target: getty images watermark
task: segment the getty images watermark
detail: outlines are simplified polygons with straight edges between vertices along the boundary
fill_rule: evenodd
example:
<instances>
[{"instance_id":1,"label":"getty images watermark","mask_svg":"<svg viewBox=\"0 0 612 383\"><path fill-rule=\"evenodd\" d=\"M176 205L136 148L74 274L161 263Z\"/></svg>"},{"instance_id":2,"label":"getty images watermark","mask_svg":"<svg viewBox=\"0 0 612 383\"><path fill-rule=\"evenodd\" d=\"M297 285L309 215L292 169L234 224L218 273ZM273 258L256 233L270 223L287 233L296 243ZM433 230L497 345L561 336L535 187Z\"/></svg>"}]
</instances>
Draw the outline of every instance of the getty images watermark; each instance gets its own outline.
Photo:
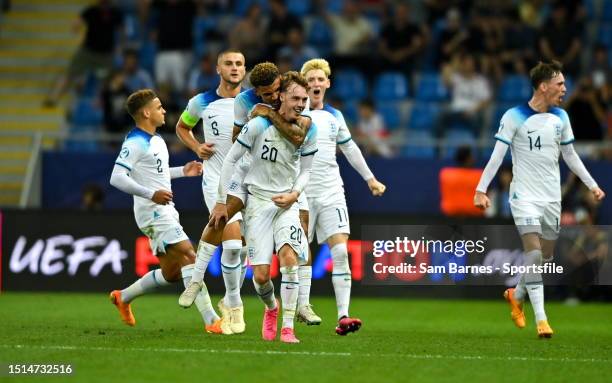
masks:
<instances>
[{"instance_id":1,"label":"getty images watermark","mask_svg":"<svg viewBox=\"0 0 612 383\"><path fill-rule=\"evenodd\" d=\"M452 225L419 225L385 226L376 225L362 227L362 252L365 265L363 283L368 284L418 284L430 285L443 284L480 285L515 285L524 273L541 273L548 284L570 285L578 279L584 282L586 277L589 284L612 284L612 265L607 256L607 244L612 236L609 227L570 227L560 233L551 260L540 265L524 264L522 242L514 225ZM599 244L606 251L593 255L591 250Z\"/></svg>"}]
</instances>

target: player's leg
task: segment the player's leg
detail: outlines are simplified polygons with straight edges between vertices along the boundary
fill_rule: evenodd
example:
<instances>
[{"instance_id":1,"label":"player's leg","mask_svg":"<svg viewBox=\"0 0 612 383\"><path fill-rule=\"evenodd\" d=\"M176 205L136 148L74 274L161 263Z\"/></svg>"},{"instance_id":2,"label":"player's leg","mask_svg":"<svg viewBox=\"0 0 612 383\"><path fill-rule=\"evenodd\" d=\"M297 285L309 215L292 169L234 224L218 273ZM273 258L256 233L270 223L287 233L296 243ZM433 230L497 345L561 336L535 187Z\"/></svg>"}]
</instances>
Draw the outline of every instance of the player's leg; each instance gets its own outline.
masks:
<instances>
[{"instance_id":1,"label":"player's leg","mask_svg":"<svg viewBox=\"0 0 612 383\"><path fill-rule=\"evenodd\" d=\"M208 265L216 249L222 241L223 234L225 227L225 222L221 222L217 229L212 225L207 224L203 231L198 247L191 281L179 298L179 304L183 307L190 307L193 303L197 294L203 283L204 275ZM243 208L242 200L228 196L226 205L229 219Z\"/></svg>"},{"instance_id":2,"label":"player's leg","mask_svg":"<svg viewBox=\"0 0 612 383\"><path fill-rule=\"evenodd\" d=\"M297 315L298 321L302 321L308 325L320 325L321 319L314 311L310 302L310 294L312 275L312 255L308 241L310 225L310 211L308 202L304 193L301 193L299 201L299 213L300 221L304 235L302 237L303 252L307 252L308 256L307 263L299 265L298 273L299 281L299 290L297 308Z\"/></svg>"},{"instance_id":3,"label":"player's leg","mask_svg":"<svg viewBox=\"0 0 612 383\"><path fill-rule=\"evenodd\" d=\"M219 303L219 308L224 319L223 323L224 333L241 333L245 331L245 325L243 315L243 304L240 295L240 285L242 266L241 258L242 244L240 225L239 221L233 219L242 218L238 212L226 226L222 237L223 251L221 257L221 267L226 291L224 297Z\"/></svg>"}]
</instances>

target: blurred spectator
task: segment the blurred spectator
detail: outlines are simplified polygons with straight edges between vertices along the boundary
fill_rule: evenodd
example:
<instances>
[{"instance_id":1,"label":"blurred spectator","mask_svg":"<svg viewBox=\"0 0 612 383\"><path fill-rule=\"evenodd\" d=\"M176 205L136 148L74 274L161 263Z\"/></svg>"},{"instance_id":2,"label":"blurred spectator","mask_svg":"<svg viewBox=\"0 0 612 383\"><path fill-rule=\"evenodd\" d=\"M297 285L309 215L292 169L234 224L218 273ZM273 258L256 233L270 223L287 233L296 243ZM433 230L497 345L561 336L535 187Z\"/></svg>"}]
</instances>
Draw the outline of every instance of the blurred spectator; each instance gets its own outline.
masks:
<instances>
[{"instance_id":1,"label":"blurred spectator","mask_svg":"<svg viewBox=\"0 0 612 383\"><path fill-rule=\"evenodd\" d=\"M118 8L112 5L110 0L98 0L96 4L89 6L82 11L79 18L73 25L74 33L80 33L82 29L86 27L86 33L82 44L73 57L67 72L58 79L50 93L44 101L44 106L53 107L68 90L76 79L91 72L102 78L107 76L113 65L113 55L115 50L119 45L116 40L116 34L124 38L124 33L120 29L123 25L123 16Z\"/></svg>"},{"instance_id":2,"label":"blurred spectator","mask_svg":"<svg viewBox=\"0 0 612 383\"><path fill-rule=\"evenodd\" d=\"M85 211L100 211L103 209L104 199L105 198L103 190L99 185L94 183L91 183L84 186L81 195L81 209Z\"/></svg>"},{"instance_id":3,"label":"blurred spectator","mask_svg":"<svg viewBox=\"0 0 612 383\"><path fill-rule=\"evenodd\" d=\"M442 31L439 38L438 51L436 56L437 60L437 67L440 67L448 63L453 56L462 50L463 46L469 35L462 23L461 14L457 8L450 8L446 14L446 22L445 27Z\"/></svg>"},{"instance_id":4,"label":"blurred spectator","mask_svg":"<svg viewBox=\"0 0 612 383\"><path fill-rule=\"evenodd\" d=\"M286 57L291 59L291 69L299 71L304 63L310 59L319 57L318 51L312 47L304 44L304 37L302 28L299 26L290 27L287 37L287 44L278 50L278 56Z\"/></svg>"},{"instance_id":5,"label":"blurred spectator","mask_svg":"<svg viewBox=\"0 0 612 383\"><path fill-rule=\"evenodd\" d=\"M203 54L197 67L191 71L188 82L188 87L189 97L193 97L199 93L212 89L218 85L219 81L219 76L216 71L215 59L211 55Z\"/></svg>"},{"instance_id":6,"label":"blurred spectator","mask_svg":"<svg viewBox=\"0 0 612 383\"><path fill-rule=\"evenodd\" d=\"M537 48L535 42L536 31L521 20L517 10L510 10L508 18L504 19L503 45L500 54L500 58L502 69L505 74L512 73L527 75L528 69L535 65Z\"/></svg>"},{"instance_id":7,"label":"blurred spectator","mask_svg":"<svg viewBox=\"0 0 612 383\"><path fill-rule=\"evenodd\" d=\"M502 49L504 34L503 26L504 24L504 18L502 14L490 8L481 8L472 10L470 27L468 29L468 37L465 43L466 50L476 58L480 65L481 71L484 75L494 79L500 82L503 75L501 67L500 56Z\"/></svg>"},{"instance_id":8,"label":"blurred spectator","mask_svg":"<svg viewBox=\"0 0 612 383\"><path fill-rule=\"evenodd\" d=\"M185 90L187 74L192 62L193 34L193 26L198 10L195 2L190 0L153 0L152 7L154 18L154 26L151 36L157 44L157 54L155 58L155 80L160 88L168 88L169 92L182 94Z\"/></svg>"},{"instance_id":9,"label":"blurred spectator","mask_svg":"<svg viewBox=\"0 0 612 383\"><path fill-rule=\"evenodd\" d=\"M364 100L360 102L358 110L359 118L357 125L356 135L364 150L369 155L375 155L390 159L393 155L393 153L388 142L389 134L385 127L383 118L375 109L372 100Z\"/></svg>"},{"instance_id":10,"label":"blurred spectator","mask_svg":"<svg viewBox=\"0 0 612 383\"><path fill-rule=\"evenodd\" d=\"M605 45L597 44L594 50L593 57L593 61L591 65L591 71L590 69L593 84L596 89L601 90L605 87L607 83L612 83L612 68L610 65L609 54L607 49Z\"/></svg>"},{"instance_id":11,"label":"blurred spectator","mask_svg":"<svg viewBox=\"0 0 612 383\"><path fill-rule=\"evenodd\" d=\"M357 3L352 0L346 0L341 14L339 15L325 13L325 18L333 30L334 40L334 62L336 68L350 66L363 68L367 68L371 59L370 44L375 35L372 27L366 18L360 13L360 9Z\"/></svg>"},{"instance_id":12,"label":"blurred spectator","mask_svg":"<svg viewBox=\"0 0 612 383\"><path fill-rule=\"evenodd\" d=\"M586 209L590 212L593 222L598 222L598 213L601 202L595 199L592 192L587 188L573 172L568 172L567 178L561 186L563 205L563 211L574 211L581 208Z\"/></svg>"},{"instance_id":13,"label":"blurred spectator","mask_svg":"<svg viewBox=\"0 0 612 383\"><path fill-rule=\"evenodd\" d=\"M498 183L496 188L491 188L488 193L491 203L490 209L485 210L485 216L490 217L511 218L510 199L509 189L513 176L511 167L507 166L501 166L498 176Z\"/></svg>"},{"instance_id":14,"label":"blurred spectator","mask_svg":"<svg viewBox=\"0 0 612 383\"><path fill-rule=\"evenodd\" d=\"M518 4L518 9L521 21L525 24L532 28L536 29L540 29L544 22L547 14L546 10L547 0L520 0Z\"/></svg>"},{"instance_id":15,"label":"blurred spectator","mask_svg":"<svg viewBox=\"0 0 612 383\"><path fill-rule=\"evenodd\" d=\"M104 113L104 122L106 130L113 133L126 132L129 126L133 125L133 121L129 115L125 112L125 102L128 96L137 90L147 88L153 88L154 85L150 75L147 71L139 67L138 56L136 51L128 50L123 54L123 63L121 68L111 73L104 84L102 94L102 101Z\"/></svg>"},{"instance_id":16,"label":"blurred spectator","mask_svg":"<svg viewBox=\"0 0 612 383\"><path fill-rule=\"evenodd\" d=\"M606 115L605 106L592 82L591 77L582 77L575 90L570 96L566 103L565 108L574 121L579 122L579 128L575 129L574 133L576 140L595 140L600 141L604 136L604 127L606 123Z\"/></svg>"},{"instance_id":17,"label":"blurred spectator","mask_svg":"<svg viewBox=\"0 0 612 383\"><path fill-rule=\"evenodd\" d=\"M471 148L466 146L459 147L455 155L456 166L446 167L442 168L439 173L440 195L441 197L440 208L443 213L448 216L481 216L485 213L474 206L473 199L476 188L482 173L482 169L473 168L475 161Z\"/></svg>"},{"instance_id":18,"label":"blurred spectator","mask_svg":"<svg viewBox=\"0 0 612 383\"><path fill-rule=\"evenodd\" d=\"M459 54L454 57L451 63L443 68L442 77L444 82L451 92L451 102L447 109L442 112L437 124L435 131L436 137L442 137L445 129L452 126L464 128L470 131L478 137L482 124L482 113L489 104L491 100L491 90L487 79L482 75L476 71L476 64L473 56L469 54Z\"/></svg>"},{"instance_id":19,"label":"blurred spectator","mask_svg":"<svg viewBox=\"0 0 612 383\"><path fill-rule=\"evenodd\" d=\"M608 256L609 248L609 236L607 232L593 223L593 219L590 213L585 209L578 209L575 213L577 224L581 225L577 236L574 240L574 244L568 253L566 258L562 260L565 265L565 270L569 270L566 274L565 284L567 285L566 304L575 304L583 300L587 300L593 297L599 280L598 278L601 267Z\"/></svg>"},{"instance_id":20,"label":"blurred spectator","mask_svg":"<svg viewBox=\"0 0 612 383\"><path fill-rule=\"evenodd\" d=\"M576 76L580 71L580 51L582 47L580 30L578 26L569 16L563 3L559 2L554 5L550 18L541 31L539 42L540 53L545 61L558 60L563 63L565 75Z\"/></svg>"},{"instance_id":21,"label":"blurred spectator","mask_svg":"<svg viewBox=\"0 0 612 383\"><path fill-rule=\"evenodd\" d=\"M410 9L408 5L403 3L398 3L393 9L392 21L389 22L383 27L379 41L378 47L382 62L382 70L397 70L405 72L409 77L412 73L425 44L425 38L420 28L410 22Z\"/></svg>"},{"instance_id":22,"label":"blurred spectator","mask_svg":"<svg viewBox=\"0 0 612 383\"><path fill-rule=\"evenodd\" d=\"M265 35L268 45L268 50L266 58L270 59L276 57L280 48L288 44L288 39L289 33L292 28L297 27L303 30L303 25L299 18L288 12L286 5L284 0L269 0L270 10L270 16Z\"/></svg>"},{"instance_id":23,"label":"blurred spectator","mask_svg":"<svg viewBox=\"0 0 612 383\"><path fill-rule=\"evenodd\" d=\"M244 54L247 64L254 65L262 60L267 47L266 48L267 39L265 35L265 31L263 17L261 8L258 4L254 3L248 9L245 17L236 24L229 34L229 40L230 48L241 52Z\"/></svg>"}]
</instances>

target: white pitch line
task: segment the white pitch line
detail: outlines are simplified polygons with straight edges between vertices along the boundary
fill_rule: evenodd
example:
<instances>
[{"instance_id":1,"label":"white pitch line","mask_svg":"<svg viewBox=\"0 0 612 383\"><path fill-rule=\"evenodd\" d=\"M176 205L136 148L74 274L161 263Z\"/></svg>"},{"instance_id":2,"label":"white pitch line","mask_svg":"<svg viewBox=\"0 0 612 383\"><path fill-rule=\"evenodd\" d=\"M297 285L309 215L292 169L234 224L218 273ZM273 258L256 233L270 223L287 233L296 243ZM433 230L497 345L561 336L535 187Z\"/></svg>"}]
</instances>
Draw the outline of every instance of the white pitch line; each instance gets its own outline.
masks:
<instances>
[{"instance_id":1,"label":"white pitch line","mask_svg":"<svg viewBox=\"0 0 612 383\"><path fill-rule=\"evenodd\" d=\"M314 356L361 357L382 357L416 359L442 359L465 360L496 361L521 361L556 362L597 363L608 364L612 363L612 360L605 359L585 358L555 358L533 357L520 357L512 356L504 357L469 355L451 355L429 354L407 354L399 353L393 354L383 353L379 354L365 353L319 352L307 351L254 350L234 349L196 349L188 348L184 349L176 348L138 348L130 347L126 348L100 347L62 346L16 345L0 345L0 348L8 349L12 348L19 349L62 350L73 351L121 351L154 352L181 353L189 352L198 353L237 354L299 355Z\"/></svg>"}]
</instances>

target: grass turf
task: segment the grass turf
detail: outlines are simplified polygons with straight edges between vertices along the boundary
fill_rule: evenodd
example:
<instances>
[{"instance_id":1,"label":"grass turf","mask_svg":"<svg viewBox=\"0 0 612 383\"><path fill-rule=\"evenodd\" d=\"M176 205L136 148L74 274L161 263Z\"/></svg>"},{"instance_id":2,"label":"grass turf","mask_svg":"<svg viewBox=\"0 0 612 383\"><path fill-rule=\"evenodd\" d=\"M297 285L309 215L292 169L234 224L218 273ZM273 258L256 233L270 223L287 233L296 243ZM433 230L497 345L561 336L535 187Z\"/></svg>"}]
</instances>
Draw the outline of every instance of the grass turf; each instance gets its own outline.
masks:
<instances>
[{"instance_id":1,"label":"grass turf","mask_svg":"<svg viewBox=\"0 0 612 383\"><path fill-rule=\"evenodd\" d=\"M73 382L214 382L370 382L379 381L468 382L493 381L526 382L571 381L608 382L612 373L612 305L588 304L570 308L557 303L547 303L547 311L556 335L550 340L537 340L531 308L527 307L528 327L520 331L512 325L505 301L476 301L354 298L351 312L365 321L361 331L345 337L335 336L335 305L332 298L314 298L315 310L324 318L321 326L296 325L296 334L302 342L299 346L263 341L260 336L262 305L254 298L245 298L246 334L227 336L205 334L196 309L184 310L178 307L175 296L159 294L139 298L132 304L137 323L133 329L124 325L105 294L71 294L3 293L0 297L0 363L71 363L76 371L70 376L46 376L44 381ZM35 377L10 377L9 382L30 381Z\"/></svg>"}]
</instances>

